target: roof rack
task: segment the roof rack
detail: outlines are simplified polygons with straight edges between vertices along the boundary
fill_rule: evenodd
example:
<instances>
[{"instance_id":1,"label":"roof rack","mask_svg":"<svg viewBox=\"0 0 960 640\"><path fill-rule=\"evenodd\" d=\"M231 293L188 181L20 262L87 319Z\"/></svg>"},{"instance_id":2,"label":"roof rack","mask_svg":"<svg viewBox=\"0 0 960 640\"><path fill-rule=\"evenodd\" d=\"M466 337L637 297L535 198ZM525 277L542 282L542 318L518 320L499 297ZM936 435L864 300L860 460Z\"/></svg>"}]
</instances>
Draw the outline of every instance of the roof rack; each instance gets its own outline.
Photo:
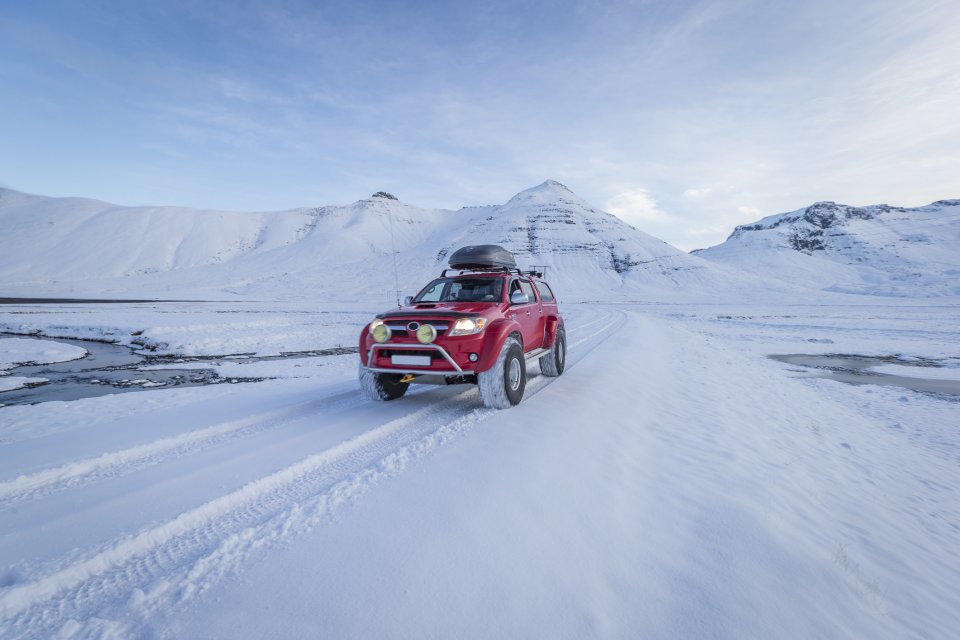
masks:
<instances>
[{"instance_id":1,"label":"roof rack","mask_svg":"<svg viewBox=\"0 0 960 640\"><path fill-rule=\"evenodd\" d=\"M468 267L470 268L455 269L449 268L442 271L440 277L447 277L447 271L455 271L459 275L474 273L484 273L495 274L499 273L535 276L533 277L542 278L546 267L534 267L528 271L523 271L518 268L496 267Z\"/></svg>"},{"instance_id":2,"label":"roof rack","mask_svg":"<svg viewBox=\"0 0 960 640\"><path fill-rule=\"evenodd\" d=\"M449 268L442 271L441 277L447 277L447 271L455 271L460 274L469 273L500 273L525 275L542 278L548 266L533 265L528 271L522 271L517 267L515 258L513 254L499 245L487 244L485 245L471 245L462 247L454 252L448 260Z\"/></svg>"},{"instance_id":3,"label":"roof rack","mask_svg":"<svg viewBox=\"0 0 960 640\"><path fill-rule=\"evenodd\" d=\"M518 268L500 267L490 267L472 266L474 267L452 268L448 268L443 270L440 277L447 277L447 272L450 271L457 272L458 275L473 273L487 273L491 274L504 273L508 274L515 273L522 276L522 272Z\"/></svg>"},{"instance_id":4,"label":"roof rack","mask_svg":"<svg viewBox=\"0 0 960 640\"><path fill-rule=\"evenodd\" d=\"M535 276L539 278L543 278L547 270L547 265L532 265L527 273L531 275Z\"/></svg>"}]
</instances>

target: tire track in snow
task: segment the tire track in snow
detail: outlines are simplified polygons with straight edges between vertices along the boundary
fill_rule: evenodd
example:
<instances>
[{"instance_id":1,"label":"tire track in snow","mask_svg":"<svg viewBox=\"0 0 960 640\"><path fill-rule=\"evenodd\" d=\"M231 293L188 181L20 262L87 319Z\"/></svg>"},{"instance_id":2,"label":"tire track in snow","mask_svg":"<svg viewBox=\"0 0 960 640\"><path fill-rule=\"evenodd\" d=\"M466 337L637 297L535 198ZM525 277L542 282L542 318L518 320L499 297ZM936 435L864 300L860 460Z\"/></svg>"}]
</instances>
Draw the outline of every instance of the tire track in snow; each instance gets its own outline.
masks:
<instances>
[{"instance_id":1,"label":"tire track in snow","mask_svg":"<svg viewBox=\"0 0 960 640\"><path fill-rule=\"evenodd\" d=\"M419 457L471 423L492 413L462 400L476 390L468 390L381 425L186 512L165 523L113 543L109 548L28 584L11 588L0 596L0 618L9 620L6 628L27 637L55 631L50 615L58 622L89 619L133 591L137 608L152 610L151 601L158 606L188 598L205 577L221 575L241 556L256 548L307 530L311 524L351 497L364 491L379 477L400 473L411 456ZM180 575L178 588L171 587L170 574Z\"/></svg>"},{"instance_id":2,"label":"tire track in snow","mask_svg":"<svg viewBox=\"0 0 960 640\"><path fill-rule=\"evenodd\" d=\"M77 488L104 479L126 474L161 463L170 457L179 457L216 446L233 439L280 427L315 411L320 413L337 412L361 404L364 400L354 392L341 392L327 397L301 403L293 407L219 424L171 437L46 469L0 483L0 512L21 503L68 489ZM575 334L586 328L605 323L601 329L567 345L575 348L601 333L608 332L618 321L608 322L615 313L609 312L582 325L571 327ZM621 313L619 324L624 319Z\"/></svg>"},{"instance_id":3,"label":"tire track in snow","mask_svg":"<svg viewBox=\"0 0 960 640\"><path fill-rule=\"evenodd\" d=\"M601 324L607 321L615 312L605 309L603 315L594 315L589 318L589 320L581 323L572 322L568 319L565 324L565 325L569 332L571 328L576 331L581 331L586 330L598 324ZM578 310L577 318L578 320L582 311Z\"/></svg>"},{"instance_id":4,"label":"tire track in snow","mask_svg":"<svg viewBox=\"0 0 960 640\"><path fill-rule=\"evenodd\" d=\"M126 474L161 463L172 457L179 457L222 444L233 439L277 428L311 414L321 415L339 412L361 404L363 400L357 392L343 391L323 398L313 399L280 409L207 427L94 457L75 461L21 476L9 481L0 482L0 511L24 502L68 489L77 488L96 481Z\"/></svg>"},{"instance_id":5,"label":"tire track in snow","mask_svg":"<svg viewBox=\"0 0 960 640\"><path fill-rule=\"evenodd\" d=\"M591 332L585 336L579 337L576 341L568 342L568 350L588 342L592 339L598 336L605 335L604 339L615 333L625 323L627 315L621 311L611 311L600 319L574 328L573 334L576 336L586 327L591 327L600 323L604 323L600 329ZM584 355L594 349L585 350ZM592 347L594 348L599 345L599 342ZM577 362L581 358L577 358Z\"/></svg>"},{"instance_id":6,"label":"tire track in snow","mask_svg":"<svg viewBox=\"0 0 960 640\"><path fill-rule=\"evenodd\" d=\"M80 635L135 635L153 613L194 598L224 577L236 573L252 555L307 532L329 519L338 509L355 502L378 483L403 472L410 464L457 438L483 420L498 413L469 401L478 394L474 387L370 429L354 437L188 511L160 525L117 540L84 560L70 561L47 576L0 592L0 616L10 637L47 637L69 626ZM572 366L613 334L626 318L626 314L608 314L601 328L570 344L573 348L593 341L592 347L578 351ZM538 375L528 378L528 396L534 395L557 379Z\"/></svg>"}]
</instances>

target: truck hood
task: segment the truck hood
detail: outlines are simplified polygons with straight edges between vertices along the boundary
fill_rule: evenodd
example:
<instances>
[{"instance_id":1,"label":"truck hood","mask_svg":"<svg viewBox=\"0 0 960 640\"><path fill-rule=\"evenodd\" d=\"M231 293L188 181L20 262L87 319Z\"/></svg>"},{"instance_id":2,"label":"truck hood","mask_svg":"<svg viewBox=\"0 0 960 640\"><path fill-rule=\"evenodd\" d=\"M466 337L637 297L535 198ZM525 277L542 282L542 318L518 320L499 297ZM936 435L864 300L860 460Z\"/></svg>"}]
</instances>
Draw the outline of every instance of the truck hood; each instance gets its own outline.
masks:
<instances>
[{"instance_id":1,"label":"truck hood","mask_svg":"<svg viewBox=\"0 0 960 640\"><path fill-rule=\"evenodd\" d=\"M498 305L491 303L447 302L419 304L403 306L398 309L379 315L380 318L419 315L423 316L438 315L465 316L495 315Z\"/></svg>"}]
</instances>

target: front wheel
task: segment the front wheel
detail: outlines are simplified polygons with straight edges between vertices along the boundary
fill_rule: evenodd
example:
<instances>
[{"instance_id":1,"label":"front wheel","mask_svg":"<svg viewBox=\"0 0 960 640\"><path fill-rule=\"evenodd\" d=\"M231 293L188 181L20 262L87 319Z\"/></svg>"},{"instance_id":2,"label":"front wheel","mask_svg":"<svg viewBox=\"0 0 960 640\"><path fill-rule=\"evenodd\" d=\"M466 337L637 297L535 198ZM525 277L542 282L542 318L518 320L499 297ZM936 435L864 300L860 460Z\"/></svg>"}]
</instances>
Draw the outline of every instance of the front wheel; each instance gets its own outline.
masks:
<instances>
[{"instance_id":1,"label":"front wheel","mask_svg":"<svg viewBox=\"0 0 960 640\"><path fill-rule=\"evenodd\" d=\"M540 357L539 361L540 369L543 375L549 377L556 377L562 374L565 366L566 350L565 331L563 327L559 327L554 341L554 344L550 352Z\"/></svg>"},{"instance_id":2,"label":"front wheel","mask_svg":"<svg viewBox=\"0 0 960 640\"><path fill-rule=\"evenodd\" d=\"M493 367L477 374L477 379L481 400L486 407L497 409L506 409L519 403L523 396L526 380L526 365L522 349L519 342L516 338L508 337L504 344Z\"/></svg>"},{"instance_id":3,"label":"front wheel","mask_svg":"<svg viewBox=\"0 0 960 640\"><path fill-rule=\"evenodd\" d=\"M365 396L372 400L381 401L387 401L400 398L405 394L409 386L409 382L400 382L402 375L381 373L371 371L360 364L358 375L361 389Z\"/></svg>"}]
</instances>

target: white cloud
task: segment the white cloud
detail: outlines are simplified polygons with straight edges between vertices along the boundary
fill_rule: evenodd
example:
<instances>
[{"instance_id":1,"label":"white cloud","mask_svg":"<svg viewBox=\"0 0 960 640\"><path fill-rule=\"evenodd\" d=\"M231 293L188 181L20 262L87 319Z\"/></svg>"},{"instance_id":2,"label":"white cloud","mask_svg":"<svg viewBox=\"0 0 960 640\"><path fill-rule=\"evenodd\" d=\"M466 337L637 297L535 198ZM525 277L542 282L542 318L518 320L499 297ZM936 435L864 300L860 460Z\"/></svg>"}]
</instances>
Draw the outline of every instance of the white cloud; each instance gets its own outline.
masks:
<instances>
[{"instance_id":1,"label":"white cloud","mask_svg":"<svg viewBox=\"0 0 960 640\"><path fill-rule=\"evenodd\" d=\"M169 42L172 31L132 9L115 15L129 39L91 38L101 27L99 18L81 11L38 20L32 12L14 10L0 23L0 74L7 79L0 118L24 123L3 140L11 152L0 155L0 174L9 184L43 193L68 193L67 180L104 200L144 202L158 192L152 175L169 175L169 183L186 185L179 204L225 209L247 209L253 190L268 210L309 200L322 204L351 201L389 184L411 204L448 208L504 202L517 191L550 178L560 179L584 199L681 248L721 241L736 225L827 199L856 205L884 202L914 206L960 194L960 42L951 28L960 17L960 3L940 1L913 12L890 0L873 3L814 1L790 4L745 0L700 1L655 9L649 2L590 2L544 16L530 8L505 13L485 5L448 3L429 15L354 2L336 22L323 10L280 3L222 11L170 4L156 15L174 25L184 11L218 39L214 51L186 36ZM70 169L50 171L51 163L70 161ZM137 179L110 178L124 171Z\"/></svg>"},{"instance_id":2,"label":"white cloud","mask_svg":"<svg viewBox=\"0 0 960 640\"><path fill-rule=\"evenodd\" d=\"M633 188L618 194L607 201L604 209L631 224L640 228L650 225L668 224L674 222L674 218L660 209L655 201L644 188Z\"/></svg>"}]
</instances>

